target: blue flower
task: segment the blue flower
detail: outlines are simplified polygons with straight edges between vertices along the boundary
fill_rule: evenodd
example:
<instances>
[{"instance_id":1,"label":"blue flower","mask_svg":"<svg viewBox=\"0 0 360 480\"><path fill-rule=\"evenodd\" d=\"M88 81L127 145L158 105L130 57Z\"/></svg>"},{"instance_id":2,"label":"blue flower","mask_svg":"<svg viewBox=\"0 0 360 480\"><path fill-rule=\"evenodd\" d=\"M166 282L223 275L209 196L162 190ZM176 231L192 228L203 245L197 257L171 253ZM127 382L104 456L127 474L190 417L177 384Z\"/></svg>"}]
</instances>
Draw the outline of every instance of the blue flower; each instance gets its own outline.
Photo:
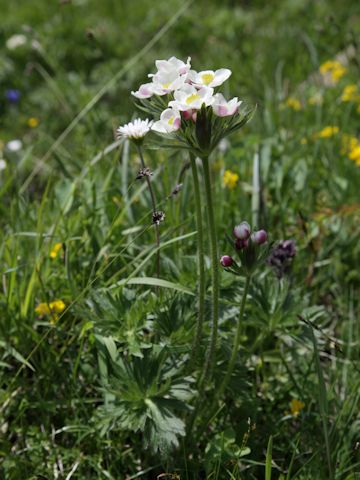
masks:
<instances>
[{"instance_id":1,"label":"blue flower","mask_svg":"<svg viewBox=\"0 0 360 480\"><path fill-rule=\"evenodd\" d=\"M18 103L21 97L21 94L19 90L14 89L10 89L5 92L6 99L7 99L9 103L15 104Z\"/></svg>"}]
</instances>

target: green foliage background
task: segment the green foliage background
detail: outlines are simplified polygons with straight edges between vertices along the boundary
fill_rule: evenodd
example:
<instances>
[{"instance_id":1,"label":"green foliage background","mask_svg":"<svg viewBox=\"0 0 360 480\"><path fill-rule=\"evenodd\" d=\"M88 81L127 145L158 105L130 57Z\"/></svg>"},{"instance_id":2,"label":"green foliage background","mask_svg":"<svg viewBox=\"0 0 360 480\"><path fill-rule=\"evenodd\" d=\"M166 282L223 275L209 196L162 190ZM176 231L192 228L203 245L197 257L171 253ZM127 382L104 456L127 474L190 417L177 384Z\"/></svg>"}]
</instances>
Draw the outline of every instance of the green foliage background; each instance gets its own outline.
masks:
<instances>
[{"instance_id":1,"label":"green foliage background","mask_svg":"<svg viewBox=\"0 0 360 480\"><path fill-rule=\"evenodd\" d=\"M360 4L355 1L197 1L101 0L44 1L0 0L0 149L8 167L0 172L0 379L0 477L5 479L56 478L153 478L166 472L186 478L240 478L356 479L359 474L359 268L360 168L341 151L341 134L359 137L360 119L356 103L340 101L344 86L359 83ZM162 278L166 282L157 290L145 282L154 270L153 231L149 229L150 204L144 184L133 181L140 165L134 149L115 145L115 128L136 115L131 94L153 69L154 60L174 55L185 60L190 55L195 69L228 67L233 71L225 92L258 107L253 119L212 161L218 233L221 253L230 253L225 237L240 220L251 218L253 158L260 153L263 203L258 226L268 229L271 240L295 239L298 252L290 275L279 282L269 267L261 271L252 285L242 335L242 348L238 366L219 413L203 433L196 424L192 440L183 438L195 391L194 377L186 363L194 332L196 305L196 242L192 185L183 155L166 150L146 150L147 161L155 171L153 183L167 217L162 227ZM215 381L206 392L210 397L223 375L229 354L244 281L222 274L220 338ZM319 65L346 50L347 73L334 87L324 87L318 76ZM70 307L55 326L34 313L38 303L61 299ZM226 168L238 173L240 181L234 190L225 189L221 179ZM13 51L6 47L6 40L18 33L26 35L27 43ZM339 135L317 140L313 135L329 125L339 126ZM16 106L6 102L7 89L19 89L22 98ZM290 401L295 398L306 404L298 417L290 415ZM18 138L24 143L20 152L8 152L6 142ZM302 101L300 112L285 106L289 95ZM57 241L65 245L56 260L50 258L50 250ZM184 187L176 197L167 198L181 178ZM310 105L308 99L320 93L322 105ZM39 118L39 126L31 129L27 124L29 117Z\"/></svg>"}]
</instances>

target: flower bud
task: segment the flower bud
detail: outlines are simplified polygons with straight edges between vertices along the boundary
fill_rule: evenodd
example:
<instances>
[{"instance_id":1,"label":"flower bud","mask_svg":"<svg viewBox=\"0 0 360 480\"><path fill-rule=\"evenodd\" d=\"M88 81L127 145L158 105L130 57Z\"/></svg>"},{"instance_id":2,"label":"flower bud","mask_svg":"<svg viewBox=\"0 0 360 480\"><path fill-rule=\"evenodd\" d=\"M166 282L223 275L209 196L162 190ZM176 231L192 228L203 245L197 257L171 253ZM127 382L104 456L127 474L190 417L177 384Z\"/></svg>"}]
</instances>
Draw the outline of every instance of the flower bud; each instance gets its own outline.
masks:
<instances>
[{"instance_id":1,"label":"flower bud","mask_svg":"<svg viewBox=\"0 0 360 480\"><path fill-rule=\"evenodd\" d=\"M248 247L248 240L246 239L240 239L238 238L235 242L235 246L236 250L241 250Z\"/></svg>"},{"instance_id":2,"label":"flower bud","mask_svg":"<svg viewBox=\"0 0 360 480\"><path fill-rule=\"evenodd\" d=\"M220 258L220 263L223 267L228 268L226 267L231 267L233 264L233 259L232 257L228 255L225 255Z\"/></svg>"},{"instance_id":3,"label":"flower bud","mask_svg":"<svg viewBox=\"0 0 360 480\"><path fill-rule=\"evenodd\" d=\"M257 244L259 245L264 244L267 240L268 236L266 231L264 230L260 230L255 232L254 232L251 237L252 241Z\"/></svg>"},{"instance_id":4,"label":"flower bud","mask_svg":"<svg viewBox=\"0 0 360 480\"><path fill-rule=\"evenodd\" d=\"M250 225L245 221L243 221L238 225L234 227L233 232L234 235L237 239L244 240L248 239L250 235L251 229Z\"/></svg>"},{"instance_id":5,"label":"flower bud","mask_svg":"<svg viewBox=\"0 0 360 480\"><path fill-rule=\"evenodd\" d=\"M184 120L188 120L192 118L193 114L193 110L191 109L189 110L187 110L182 112L182 117L183 115Z\"/></svg>"}]
</instances>

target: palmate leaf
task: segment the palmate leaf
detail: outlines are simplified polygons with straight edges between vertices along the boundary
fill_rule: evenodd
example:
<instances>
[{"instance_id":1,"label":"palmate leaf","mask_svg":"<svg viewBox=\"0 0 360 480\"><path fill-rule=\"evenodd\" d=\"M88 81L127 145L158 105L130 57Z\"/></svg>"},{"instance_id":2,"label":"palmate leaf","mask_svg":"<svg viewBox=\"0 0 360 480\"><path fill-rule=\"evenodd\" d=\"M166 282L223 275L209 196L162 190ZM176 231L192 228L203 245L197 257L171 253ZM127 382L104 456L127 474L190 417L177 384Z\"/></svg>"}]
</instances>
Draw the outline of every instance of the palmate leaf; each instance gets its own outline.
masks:
<instances>
[{"instance_id":1,"label":"palmate leaf","mask_svg":"<svg viewBox=\"0 0 360 480\"><path fill-rule=\"evenodd\" d=\"M164 455L179 445L178 436L185 436L185 425L177 413L189 409L188 402L193 394L191 387L192 378L183 377L170 356L166 347L161 348L154 346L142 352L142 357L120 358L112 366L113 373L109 378L109 384L106 388L107 392L112 394L113 402L101 407L102 424L112 428L120 428L143 433L145 446Z\"/></svg>"}]
</instances>

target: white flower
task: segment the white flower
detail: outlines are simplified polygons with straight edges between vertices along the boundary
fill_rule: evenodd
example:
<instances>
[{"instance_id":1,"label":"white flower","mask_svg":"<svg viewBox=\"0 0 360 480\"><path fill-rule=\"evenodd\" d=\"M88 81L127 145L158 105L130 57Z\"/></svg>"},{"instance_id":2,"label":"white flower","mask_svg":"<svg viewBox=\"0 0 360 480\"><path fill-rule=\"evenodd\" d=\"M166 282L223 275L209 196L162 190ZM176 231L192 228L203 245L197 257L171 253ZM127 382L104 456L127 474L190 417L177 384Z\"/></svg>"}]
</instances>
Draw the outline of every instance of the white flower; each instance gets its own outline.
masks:
<instances>
[{"instance_id":1,"label":"white flower","mask_svg":"<svg viewBox=\"0 0 360 480\"><path fill-rule=\"evenodd\" d=\"M137 119L134 121L119 127L117 130L117 134L118 138L128 138L131 140L138 140L143 138L150 130L153 122L148 119L145 120Z\"/></svg>"},{"instance_id":2,"label":"white flower","mask_svg":"<svg viewBox=\"0 0 360 480\"><path fill-rule=\"evenodd\" d=\"M188 80L195 86L199 88L203 86L216 87L222 84L229 78L231 74L231 70L222 68L215 71L209 70L199 72L193 71L195 70L190 70L188 76Z\"/></svg>"},{"instance_id":3,"label":"white flower","mask_svg":"<svg viewBox=\"0 0 360 480\"><path fill-rule=\"evenodd\" d=\"M213 98L214 100L212 105L215 115L222 117L234 115L237 111L242 101L238 101L238 98L236 97L227 102L223 95L220 93L216 93Z\"/></svg>"},{"instance_id":4,"label":"white flower","mask_svg":"<svg viewBox=\"0 0 360 480\"><path fill-rule=\"evenodd\" d=\"M154 94L153 83L151 83L141 84L138 91L132 91L131 94L137 98L143 99L145 98L149 98Z\"/></svg>"},{"instance_id":5,"label":"white flower","mask_svg":"<svg viewBox=\"0 0 360 480\"><path fill-rule=\"evenodd\" d=\"M190 62L192 57L188 57L187 62L185 63L173 56L168 60L156 60L155 64L158 70L156 74L149 74L149 77L152 77L160 73L165 74L176 72L177 75L184 75L188 73L191 67Z\"/></svg>"},{"instance_id":6,"label":"white flower","mask_svg":"<svg viewBox=\"0 0 360 480\"><path fill-rule=\"evenodd\" d=\"M4 159L0 159L0 171L4 170L7 166L7 164L5 160Z\"/></svg>"},{"instance_id":7,"label":"white flower","mask_svg":"<svg viewBox=\"0 0 360 480\"><path fill-rule=\"evenodd\" d=\"M6 46L9 50L13 50L27 43L27 38L25 35L21 34L15 34L8 38L8 39L6 42Z\"/></svg>"},{"instance_id":8,"label":"white flower","mask_svg":"<svg viewBox=\"0 0 360 480\"><path fill-rule=\"evenodd\" d=\"M21 140L17 139L9 141L6 145L6 147L9 151L13 152L17 152L21 150L22 148L22 144Z\"/></svg>"},{"instance_id":9,"label":"white flower","mask_svg":"<svg viewBox=\"0 0 360 480\"><path fill-rule=\"evenodd\" d=\"M213 88L203 87L199 90L192 86L187 84L185 84L181 89L174 92L174 96L175 100L169 102L169 106L180 111L187 111L191 109L200 109L203 103L207 106L211 105L213 101Z\"/></svg>"},{"instance_id":10,"label":"white flower","mask_svg":"<svg viewBox=\"0 0 360 480\"><path fill-rule=\"evenodd\" d=\"M179 111L169 108L162 112L161 117L160 115L160 120L153 124L151 130L162 133L170 133L175 131L179 129L181 125L181 117Z\"/></svg>"},{"instance_id":11,"label":"white flower","mask_svg":"<svg viewBox=\"0 0 360 480\"><path fill-rule=\"evenodd\" d=\"M163 95L168 93L174 91L178 90L183 87L185 83L186 77L185 75L180 75L174 70L169 72L160 72L153 76L153 90L155 94L159 95Z\"/></svg>"}]
</instances>

